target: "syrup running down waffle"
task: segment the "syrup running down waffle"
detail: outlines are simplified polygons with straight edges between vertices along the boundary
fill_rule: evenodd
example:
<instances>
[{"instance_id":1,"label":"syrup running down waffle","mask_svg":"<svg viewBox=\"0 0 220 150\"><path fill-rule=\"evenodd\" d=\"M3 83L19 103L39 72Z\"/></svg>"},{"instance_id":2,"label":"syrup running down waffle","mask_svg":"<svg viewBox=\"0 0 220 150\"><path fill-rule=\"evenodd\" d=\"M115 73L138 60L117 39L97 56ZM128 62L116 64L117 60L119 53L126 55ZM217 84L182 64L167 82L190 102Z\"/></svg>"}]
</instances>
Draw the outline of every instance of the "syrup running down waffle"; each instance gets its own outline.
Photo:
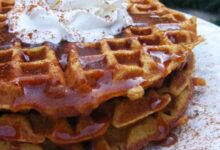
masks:
<instances>
[{"instance_id":1,"label":"syrup running down waffle","mask_svg":"<svg viewBox=\"0 0 220 150\"><path fill-rule=\"evenodd\" d=\"M127 28L113 39L106 39L93 43L72 43L64 41L57 45L46 43L39 45L30 45L22 43L12 34L8 32L7 21L7 13L13 7L14 1L0 0L0 87L0 108L1 112L0 121L0 147L6 150L16 149L21 150L37 150L64 149L82 150L93 149L97 150L132 149L137 150L142 148L152 141L161 141L168 136L173 128L184 123L184 113L193 94L193 83L191 78L195 62L192 49L201 41L201 37L196 34L196 18L189 19L178 12L167 8L157 0L128 0L129 6L128 11L136 24Z\"/></svg>"},{"instance_id":2,"label":"syrup running down waffle","mask_svg":"<svg viewBox=\"0 0 220 150\"><path fill-rule=\"evenodd\" d=\"M190 76L193 70L193 60L190 60L192 64L188 64L182 69L178 70L175 74L181 74L178 76L171 76L168 78L172 81L164 81L163 85L147 90L145 96L138 100L134 101L124 98L118 98L101 106L91 114L91 117L73 118L53 120L42 116L35 112L23 113L16 114L8 113L1 116L0 121L0 131L7 130L10 133L15 133L14 135L2 134L5 132L0 132L2 140L9 141L13 146L13 142L24 142L32 145L36 144L43 149L49 149L50 146L57 147L53 144L47 144L47 139L59 145L61 144L62 149L69 148L69 146L65 146L65 144L74 144L74 146L80 142L81 142L80 147L85 150L88 148L83 148L89 142L93 144L89 147L101 147L105 150L112 149L117 149L118 146L121 149L138 149L146 145L150 142L160 140L169 135L171 129L183 123L184 116L184 112L191 98L193 91L193 85ZM181 90L180 94L170 92L170 90L175 84L179 84L177 91ZM174 80L178 81L176 83L172 82ZM151 113L155 113L152 117ZM103 141L105 145L103 146Z\"/></svg>"}]
</instances>

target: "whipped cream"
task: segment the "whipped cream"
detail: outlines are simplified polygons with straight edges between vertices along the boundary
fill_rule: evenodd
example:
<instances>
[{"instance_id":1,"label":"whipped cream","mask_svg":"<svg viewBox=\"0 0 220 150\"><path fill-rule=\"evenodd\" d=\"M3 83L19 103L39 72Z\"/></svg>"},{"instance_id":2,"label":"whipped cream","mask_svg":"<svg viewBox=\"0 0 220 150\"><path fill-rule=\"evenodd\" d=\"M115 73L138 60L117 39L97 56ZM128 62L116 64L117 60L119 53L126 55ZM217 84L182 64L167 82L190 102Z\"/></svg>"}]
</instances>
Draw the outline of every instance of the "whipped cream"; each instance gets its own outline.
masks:
<instances>
[{"instance_id":1,"label":"whipped cream","mask_svg":"<svg viewBox=\"0 0 220 150\"><path fill-rule=\"evenodd\" d=\"M129 15L127 11L127 3L123 0L16 0L14 8L7 15L9 30L10 33L15 33L16 36L23 42L31 44L39 44L45 42L49 42L57 44L62 40L66 40L70 42L94 42L104 38L112 38L121 32L123 28L133 24L133 20Z\"/></svg>"}]
</instances>

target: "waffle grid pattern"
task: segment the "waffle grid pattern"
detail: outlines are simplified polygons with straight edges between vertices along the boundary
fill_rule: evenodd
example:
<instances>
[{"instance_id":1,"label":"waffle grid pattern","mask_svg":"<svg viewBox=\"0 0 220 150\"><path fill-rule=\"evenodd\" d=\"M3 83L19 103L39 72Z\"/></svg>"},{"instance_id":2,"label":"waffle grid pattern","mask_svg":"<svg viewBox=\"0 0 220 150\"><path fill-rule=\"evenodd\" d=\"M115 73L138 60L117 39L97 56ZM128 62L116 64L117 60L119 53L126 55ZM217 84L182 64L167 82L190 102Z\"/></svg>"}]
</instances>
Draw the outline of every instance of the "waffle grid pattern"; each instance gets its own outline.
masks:
<instances>
[{"instance_id":1,"label":"waffle grid pattern","mask_svg":"<svg viewBox=\"0 0 220 150\"><path fill-rule=\"evenodd\" d=\"M67 48L64 59L58 57L57 49L48 43L40 46L27 47L17 40L12 40L5 32L7 28L6 19L6 13L12 8L14 1L0 0L0 30L1 34L0 41L0 106L1 112L0 121L0 147L6 150L46 150L50 149L69 150L86 150L90 148L96 150L112 150L116 149L125 150L140 149L153 141L160 141L169 135L171 129L183 124L186 120L184 114L193 93L193 86L191 78L195 62L192 50L201 40L196 31L196 18L187 19L183 14L165 7L157 0L129 0L128 10L136 24L127 28L113 39L104 39L96 43L72 44L72 48ZM10 136L1 131L7 131L14 134Z\"/></svg>"},{"instance_id":2,"label":"waffle grid pattern","mask_svg":"<svg viewBox=\"0 0 220 150\"><path fill-rule=\"evenodd\" d=\"M187 84L183 84L179 86L179 89L182 89L180 94L174 97L173 97L171 93L167 94L169 89L160 88L156 90L150 91L147 93L146 98L153 95L155 97L162 95L162 97L166 97L162 100L166 102L161 105L161 109L155 109L154 118L150 113L148 109L145 109L145 112L149 112L147 115L142 112L134 112L138 115L144 117L141 121L137 121L133 126L126 125L126 127L122 128L109 127L107 133L95 133L92 135L99 137L100 135L104 135L101 138L95 139L92 137L83 138L80 140L91 139L92 144L93 148L101 147L105 150L118 148L123 149L135 149L143 147L146 144L151 141L157 141L164 138L168 134L171 129L184 123L184 112L190 100L193 91L191 82L187 82L190 81L190 75L193 70L192 65L183 71L181 69L180 72L184 74L179 76L177 80L182 81L183 77L186 80ZM20 133L19 137L11 138L5 138L6 141L17 141L31 143L40 143L45 142L45 137L49 138L50 140L62 143L60 136L57 140L55 137L56 133L65 133L70 135L75 133L80 133L89 126L93 126L95 122L91 122L91 118L83 117L78 120L78 124L76 128L76 132L71 131L68 127L74 125L69 122L69 126L67 120L60 120L53 123L53 132L46 128L50 127L48 121L43 121L42 116L33 115L11 114L5 115L1 116L0 120L0 124L6 124L16 128L16 132ZM134 111L136 110L132 109L136 103L140 103L143 105L144 101L140 100L132 102L133 104L129 104L130 102L125 99L119 99L119 103L116 107L115 111L123 105L127 105L129 110ZM126 110L120 108L121 115L127 119L137 119L131 111L132 116L128 116ZM75 148L75 146L80 147L84 150L83 145L76 145L70 146ZM119 117L117 113L114 113L114 117ZM73 138L74 140L68 142L74 143L77 141L73 142L76 138ZM38 147L44 149L46 146L40 146ZM164 132L160 132L161 126ZM48 135L47 136L48 131L53 134ZM17 124L21 125L18 127L15 125ZM131 121L127 124L132 124ZM138 104L139 108L141 106ZM114 125L114 122L111 124ZM65 149L65 146L62 148ZM169 86L173 86L172 84ZM113 122L115 118L113 118ZM37 121L41 120L41 122Z\"/></svg>"},{"instance_id":3,"label":"waffle grid pattern","mask_svg":"<svg viewBox=\"0 0 220 150\"><path fill-rule=\"evenodd\" d=\"M1 85L3 86L10 87L11 91L6 92L3 87L2 91L6 93L6 97L10 102L5 104L3 100L1 108L6 109L19 111L25 109L35 109L47 115L52 115L56 117L58 108L53 109L52 106L46 106L51 110L50 112L46 111L46 108L35 108L34 104L30 103L27 106L19 108L19 105L14 108L13 103L16 99L14 97L10 98L10 93L15 93L16 98L24 93L22 86L25 85L34 85L42 83L47 83L48 85L45 90L47 94L52 95L58 93L59 96L64 97L66 96L66 88L74 89L73 91L90 93L99 87L106 86L104 82L104 78L108 78L107 84L112 84L108 91L99 90L96 96L91 96L83 105L79 104L77 110L69 115L76 115L86 113L89 107L95 108L108 99L118 96L127 95L130 99L134 99L130 95L137 95L136 93L128 94L134 91L133 89L141 86L145 89L166 76L179 67L185 62L187 57L191 54L191 45L198 41L193 31L189 31L186 29L195 24L195 19L180 23L178 26L180 31L183 31L181 36L176 30L170 30L166 31L160 30L155 26L147 27L131 27L125 30L125 37L123 38L103 40L97 43L88 43L76 47L72 50L68 50L67 66L67 70L62 70L61 65L53 49L48 45L32 48L23 48L18 44L9 49L4 49L0 51ZM138 77L142 77L143 81L139 83L135 83L129 87L119 88L117 82L122 83ZM76 103L82 101L80 97L75 98ZM112 74L110 78L106 76L107 72L111 72ZM143 95L139 93L139 97L135 97L136 100ZM63 110L63 115L66 115L65 109ZM168 36L172 34L171 41ZM176 42L181 42L173 44L172 40ZM4 84L8 82L12 84ZM75 109L75 107L69 106ZM58 112L62 115L62 112Z\"/></svg>"}]
</instances>

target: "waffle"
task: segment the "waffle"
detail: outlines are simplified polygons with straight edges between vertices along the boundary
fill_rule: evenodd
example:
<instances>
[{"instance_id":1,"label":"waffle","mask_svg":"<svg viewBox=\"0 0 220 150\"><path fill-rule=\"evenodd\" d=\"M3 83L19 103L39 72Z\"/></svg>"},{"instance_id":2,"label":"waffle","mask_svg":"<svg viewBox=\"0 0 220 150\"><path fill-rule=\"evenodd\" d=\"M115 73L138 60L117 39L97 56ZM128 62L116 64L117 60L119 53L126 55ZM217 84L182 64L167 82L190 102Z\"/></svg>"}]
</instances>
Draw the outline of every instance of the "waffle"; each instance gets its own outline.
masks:
<instances>
[{"instance_id":1,"label":"waffle","mask_svg":"<svg viewBox=\"0 0 220 150\"><path fill-rule=\"evenodd\" d=\"M29 48L22 47L21 44L16 43L12 48L0 50L0 65L1 71L0 78L0 83L3 88L1 89L2 95L1 94L0 108L16 112L26 110L34 109L48 116L57 117L75 116L88 114L102 103L114 97L122 96L126 96L133 100L142 97L145 89L155 84L185 63L187 57L192 53L191 49L196 42L198 42L198 38L193 30L188 31L187 28L195 28L190 26L195 26L195 18L184 22L179 23L180 32L184 34L178 34L177 30L162 31L153 26L147 28L131 27L125 31L125 38L111 39L103 40L97 43L87 43L79 45L71 45L71 49L67 49L65 53L61 52L61 57L66 55L66 59L60 58L51 46L47 44L39 47ZM146 30L149 35L139 35L143 33L146 34ZM172 35L170 39L168 35ZM175 44L171 43L175 40ZM62 60L65 63L61 64ZM37 93L32 91L38 91Z\"/></svg>"},{"instance_id":2,"label":"waffle","mask_svg":"<svg viewBox=\"0 0 220 150\"><path fill-rule=\"evenodd\" d=\"M0 3L1 10L0 10L2 13L6 13L6 12L10 11L14 4L14 0L2 0L0 1L1 5Z\"/></svg>"},{"instance_id":3,"label":"waffle","mask_svg":"<svg viewBox=\"0 0 220 150\"><path fill-rule=\"evenodd\" d=\"M10 11L14 4L14 0L0 0L0 28L5 28L7 26L6 19L7 12Z\"/></svg>"},{"instance_id":4,"label":"waffle","mask_svg":"<svg viewBox=\"0 0 220 150\"><path fill-rule=\"evenodd\" d=\"M6 26L6 21L5 23L6 19L6 16L3 14L1 14L0 17L0 28L2 28Z\"/></svg>"},{"instance_id":5,"label":"waffle","mask_svg":"<svg viewBox=\"0 0 220 150\"><path fill-rule=\"evenodd\" d=\"M33 115L28 115L9 114L1 116L0 120L1 132L2 130L1 139L8 141L12 141L23 142L37 144L44 143L45 140L48 139L54 143L59 144L70 144L77 143L95 138L104 135L109 125L108 121L102 122L94 122L93 118L88 117L84 117L78 118L72 121L72 122L67 119L59 119L54 122L41 116ZM7 130L8 132L4 134L3 130ZM8 134L10 131L12 134ZM15 134L13 135L13 131Z\"/></svg>"},{"instance_id":6,"label":"waffle","mask_svg":"<svg viewBox=\"0 0 220 150\"><path fill-rule=\"evenodd\" d=\"M165 82L159 88L157 87L148 90L143 98L135 101L131 101L125 98L117 98L117 100L107 102L101 106L91 114L92 118L90 117L71 118L67 119L52 120L46 117L41 116L35 112L27 114L5 114L0 117L0 139L13 142L23 142L31 144L36 144L45 145L46 139L48 139L53 143L60 145L72 144L76 144L80 142L84 142L89 140L94 143L98 147L102 147L100 142L103 141L111 149L116 149L116 147L120 147L122 149L136 149L145 146L148 142L161 140L166 137L171 129L179 125L180 122L191 98L193 90L192 82L190 76L194 68L194 60L192 56L185 67L174 74L180 74L179 76L175 76L172 74L169 78L169 82ZM178 84L177 92L181 91L179 94L170 92L172 87L177 85ZM4 134L4 129L11 133L15 132L14 135ZM102 140L93 140L101 136ZM159 131L163 127L164 129ZM174 80L178 82L173 82Z\"/></svg>"},{"instance_id":7,"label":"waffle","mask_svg":"<svg viewBox=\"0 0 220 150\"><path fill-rule=\"evenodd\" d=\"M7 24L6 22L7 16L7 12L12 8L14 4L14 0L0 0L0 34L1 32L0 41L0 49L4 48L8 48L11 47L12 43L12 40L13 36L7 32L8 30Z\"/></svg>"},{"instance_id":8,"label":"waffle","mask_svg":"<svg viewBox=\"0 0 220 150\"><path fill-rule=\"evenodd\" d=\"M165 108L151 115L146 116L143 112L139 112L139 115L143 118L134 124L131 124L127 121L122 123L127 123L127 126L123 128L117 128L113 126L111 129L110 128L104 138L106 142L111 149L140 149L146 146L149 142L156 141L160 141L169 135L171 130L175 127L185 123L186 119L184 113L189 103L193 93L193 86L190 78L187 78L187 84L183 84L179 85L179 89L178 90L182 89L181 94L174 96L173 94L169 93L172 97L170 103L166 105L167 104L163 104L159 106L165 106ZM158 89L157 93L160 94L166 93L170 90L162 88L163 89ZM180 81L187 76L184 75L178 78ZM135 111L129 116L133 116L137 115L137 111ZM192 71L189 70L181 72L185 74ZM123 114L124 116L128 116L127 114ZM171 84L168 88L174 85ZM141 104L138 108L141 108ZM131 118L133 117L128 117Z\"/></svg>"},{"instance_id":9,"label":"waffle","mask_svg":"<svg viewBox=\"0 0 220 150\"><path fill-rule=\"evenodd\" d=\"M0 87L0 108L1 112L0 121L0 148L7 150L56 150L85 150L89 149L102 150L112 150L116 149L125 150L139 150L151 142L164 140L170 133L172 129L182 124L187 120L184 114L193 94L193 88L199 81L191 78L195 62L192 50L202 39L196 32L196 18L189 19L179 12L167 8L157 0L128 0L128 12L136 23L132 26L128 27L113 39L104 39L95 43L70 43L64 41L58 45L47 43L39 45L32 45L24 44L8 32L6 17L8 11L12 8L14 1L0 0Z\"/></svg>"}]
</instances>

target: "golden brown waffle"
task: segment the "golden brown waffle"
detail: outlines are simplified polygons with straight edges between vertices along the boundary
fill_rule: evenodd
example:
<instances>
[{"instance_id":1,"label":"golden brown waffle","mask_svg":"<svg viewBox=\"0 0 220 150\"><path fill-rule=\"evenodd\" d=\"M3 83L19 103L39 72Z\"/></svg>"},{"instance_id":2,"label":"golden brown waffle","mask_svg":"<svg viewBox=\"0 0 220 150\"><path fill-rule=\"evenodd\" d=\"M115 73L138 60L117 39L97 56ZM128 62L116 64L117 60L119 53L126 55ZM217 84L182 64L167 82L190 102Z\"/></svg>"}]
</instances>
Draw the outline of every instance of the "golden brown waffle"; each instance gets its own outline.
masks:
<instances>
[{"instance_id":1,"label":"golden brown waffle","mask_svg":"<svg viewBox=\"0 0 220 150\"><path fill-rule=\"evenodd\" d=\"M14 0L0 0L0 29L6 27L7 26L6 19L7 12L10 11L14 4Z\"/></svg>"},{"instance_id":2,"label":"golden brown waffle","mask_svg":"<svg viewBox=\"0 0 220 150\"><path fill-rule=\"evenodd\" d=\"M120 147L119 149L140 149L146 146L149 142L162 140L168 136L172 128L179 124L180 123L182 118L181 118L183 110L188 106L189 99L191 98L192 94L191 87L186 87L189 89L186 89L175 99L179 102L172 104L174 105L172 109L172 114L165 114L168 112L162 112L158 114L155 116L150 116L143 120L135 124L134 126L120 129L115 128L109 129L107 133L105 138L111 149L116 149Z\"/></svg>"},{"instance_id":3,"label":"golden brown waffle","mask_svg":"<svg viewBox=\"0 0 220 150\"><path fill-rule=\"evenodd\" d=\"M187 20L185 16L182 14L174 10L168 8L161 3L157 0L128 0L129 2L129 9L130 14L135 15L140 15L142 20L143 18L144 20L145 21L141 20L140 22L148 22L149 24L154 23L152 24L159 23L166 23L181 22ZM138 22L140 20L138 16L137 18ZM147 16L147 20L146 18Z\"/></svg>"},{"instance_id":4,"label":"golden brown waffle","mask_svg":"<svg viewBox=\"0 0 220 150\"><path fill-rule=\"evenodd\" d=\"M6 13L12 8L14 1L0 0L0 87L0 107L1 113L0 122L0 148L7 150L68 150L86 150L90 148L96 150L132 149L136 150L146 146L149 142L162 140L169 135L171 129L184 122L184 114L193 92L193 84L197 81L190 78L194 68L194 60L192 48L202 40L196 33L196 18L189 19L180 13L167 8L157 0L129 0L129 12L136 24L127 28L113 39L104 39L96 43L73 43L63 42L58 45L46 43L42 45L28 45L21 42L8 32L6 21Z\"/></svg>"},{"instance_id":5,"label":"golden brown waffle","mask_svg":"<svg viewBox=\"0 0 220 150\"><path fill-rule=\"evenodd\" d=\"M15 0L0 0L0 12L3 13L1 12L5 13L9 11L10 11L14 4Z\"/></svg>"},{"instance_id":6,"label":"golden brown waffle","mask_svg":"<svg viewBox=\"0 0 220 150\"><path fill-rule=\"evenodd\" d=\"M129 114L123 113L127 111L122 109L121 108L121 113L126 119L128 118L131 120L122 123L127 123L127 126L123 128L117 128L113 127L109 129L105 137L105 139L111 149L117 149L119 146L119 149L140 149L147 145L150 141L159 141L163 139L169 135L172 128L176 127L183 123L185 118L184 113L188 105L193 94L193 86L190 77L194 67L192 66L194 65L193 58L190 59L191 63L188 63L187 67L184 70L176 72L179 76L175 76L175 79L171 77L170 85L161 87L157 90L157 94L169 94L171 97L171 101L168 105L164 105L166 108L158 112L154 113L154 115L149 115L146 117L146 114L141 111L135 111ZM180 83L176 91L182 90L179 94L175 93L171 93L169 88L173 87L176 83L171 80L174 80ZM143 121L139 121L134 124L130 123L133 118L127 116L135 116L133 115L145 118L141 120ZM127 110L130 109L131 111L135 110L130 108L135 106L129 105L131 106L126 108ZM142 104L141 105L137 108L141 108ZM128 105L131 102L127 102ZM117 105L115 109L117 110ZM124 103L126 102L121 102Z\"/></svg>"},{"instance_id":7,"label":"golden brown waffle","mask_svg":"<svg viewBox=\"0 0 220 150\"><path fill-rule=\"evenodd\" d=\"M84 117L78 118L74 120L76 122L71 122L66 119L61 119L54 122L50 120L40 116L34 115L21 115L10 114L4 115L0 118L0 126L1 134L0 139L7 141L15 141L31 143L37 144L45 142L45 137L49 139L53 142L59 144L68 144L77 143L95 138L104 135L109 125L109 122L94 122L93 118L88 117ZM42 120L44 122L38 122ZM4 135L4 131L8 131L5 133Z\"/></svg>"},{"instance_id":8,"label":"golden brown waffle","mask_svg":"<svg viewBox=\"0 0 220 150\"><path fill-rule=\"evenodd\" d=\"M161 113L156 113L156 115L150 116L146 118L143 120L139 121L133 125L125 128L118 129L113 127L109 128L106 135L102 138L94 140L92 140L92 146L90 143L90 147L94 147L95 150L100 150L98 149L102 148L102 150L113 150L118 148L122 150L125 149L138 149L143 147L147 145L149 142L154 141L159 141L165 138L169 133L171 129L179 124L181 120L186 107L187 106L192 95L192 88L189 84L180 95L175 98L175 100L173 99L171 106L167 107L168 110L164 111L159 112ZM44 144L40 147L44 150L49 150L48 146ZM77 147L82 150L86 150L86 148L82 146L78 145ZM27 144L27 146L33 146L35 145ZM173 111L169 114L168 112L169 110ZM62 146L64 150L66 146ZM26 128L21 128L22 131ZM10 117L8 116L8 118L12 118ZM28 140L25 142L29 142ZM83 142L82 145L84 145ZM38 148L37 145L36 148ZM6 140L9 141L11 140ZM18 141L20 140L15 140Z\"/></svg>"},{"instance_id":9,"label":"golden brown waffle","mask_svg":"<svg viewBox=\"0 0 220 150\"><path fill-rule=\"evenodd\" d=\"M140 148L146 145L148 142L161 140L169 134L170 129L178 125L179 121L183 115L192 95L193 89L192 83L190 78L194 67L194 61L193 57L189 57L188 63L183 69L179 69L175 74L179 74L179 76L170 75L168 83L164 81L164 84L157 88L150 89L143 98L135 101L129 101L131 100L121 98L104 104L90 116L94 117L82 117L69 120L67 119L60 119L54 121L36 114L37 113L21 114L6 114L0 117L0 139L13 142L23 142L39 144L45 142L45 139L50 139L53 143L62 144L66 144L77 143L89 140L92 140L97 137L103 136L107 145L113 149L117 147L121 147L121 149L131 149ZM179 94L170 92L170 88L174 86L177 82L178 86L176 91L181 91ZM99 141L94 141L97 146L101 147ZM114 114L112 119L110 119L112 110L114 110ZM114 126L109 127L110 120L112 120L112 125ZM115 109L112 103L115 101ZM159 129L163 128L160 134ZM15 133L10 136L8 133ZM178 81L174 83L172 80ZM3 132L7 129L7 133Z\"/></svg>"},{"instance_id":10,"label":"golden brown waffle","mask_svg":"<svg viewBox=\"0 0 220 150\"><path fill-rule=\"evenodd\" d=\"M0 14L0 28L2 28L6 26L6 21L5 23L6 19L6 16L4 14Z\"/></svg>"},{"instance_id":11,"label":"golden brown waffle","mask_svg":"<svg viewBox=\"0 0 220 150\"><path fill-rule=\"evenodd\" d=\"M149 142L161 140L167 136L172 128L173 127L175 127L177 122L182 119L181 118L182 114L178 113L183 111L187 105L192 93L188 90L193 90L191 89L185 89L183 92L176 100L180 101L179 102L175 104L173 104L173 110L172 114L167 115L166 112L162 112L156 115L156 118L151 116L148 117L142 121L140 121L133 126L120 129L119 129L112 127L108 130L107 134L104 137L104 141L94 140L94 148L99 149L95 147L101 147L105 150L111 149L115 150L118 146L121 149L138 149L142 147L147 145ZM104 148L100 142L104 142L106 148L104 149ZM160 132L163 127L163 132ZM47 150L47 149L44 145L44 149ZM20 128L24 130L26 128ZM26 142L31 142L27 140ZM28 136L25 137L28 138ZM177 109L178 106L178 111ZM11 140L6 140L9 141Z\"/></svg>"},{"instance_id":12,"label":"golden brown waffle","mask_svg":"<svg viewBox=\"0 0 220 150\"><path fill-rule=\"evenodd\" d=\"M1 33L0 40L0 49L5 48L11 47L13 40L12 41L13 37L12 35L8 33L7 20L6 22L7 16L7 12L12 8L14 4L14 0L0 0L0 35Z\"/></svg>"},{"instance_id":13,"label":"golden brown waffle","mask_svg":"<svg viewBox=\"0 0 220 150\"><path fill-rule=\"evenodd\" d=\"M109 126L110 122L110 112L114 105L104 105L101 106L89 116L79 117L73 118L75 117L54 120L40 115L35 112L32 112L20 114L5 114L0 117L0 139L7 141L18 142L24 142L37 144L45 142L46 139L50 139L53 143L60 144L70 144L77 143L99 137L105 134Z\"/></svg>"}]
</instances>

